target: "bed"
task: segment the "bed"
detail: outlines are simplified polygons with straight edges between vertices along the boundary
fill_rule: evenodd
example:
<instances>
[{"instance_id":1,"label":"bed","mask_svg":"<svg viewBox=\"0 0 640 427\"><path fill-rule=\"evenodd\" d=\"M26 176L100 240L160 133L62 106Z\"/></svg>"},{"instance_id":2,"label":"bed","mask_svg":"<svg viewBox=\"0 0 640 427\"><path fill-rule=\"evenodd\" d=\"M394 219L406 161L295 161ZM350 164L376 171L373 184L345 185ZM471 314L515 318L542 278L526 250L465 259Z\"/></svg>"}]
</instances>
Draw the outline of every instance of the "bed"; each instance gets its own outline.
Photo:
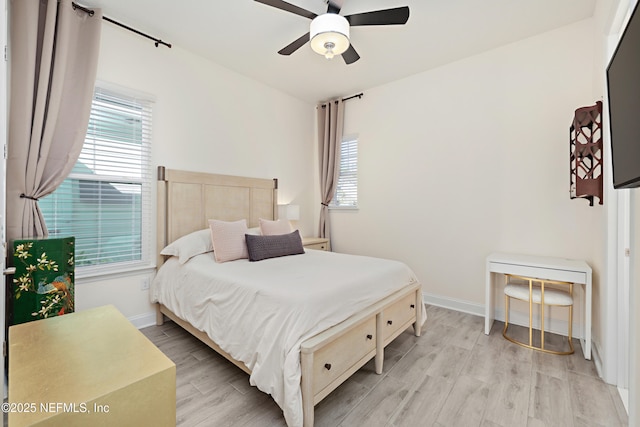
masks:
<instances>
[{"instance_id":1,"label":"bed","mask_svg":"<svg viewBox=\"0 0 640 427\"><path fill-rule=\"evenodd\" d=\"M226 221L245 219L249 227L255 227L260 219L275 220L277 216L277 180L252 178L182 171L158 167L158 273L152 283L151 296L157 308L157 323L162 324L165 315L249 374L251 384L270 394L282 409L287 425L311 427L314 421L314 406L371 359L375 359L376 373L382 373L385 347L411 325L417 337L426 318L420 283L407 266L396 261L310 250L300 255L277 257L257 262L244 259L217 264L212 252L200 253L185 261L176 256L159 255L164 248L182 238L203 233L210 218Z\"/></svg>"}]
</instances>

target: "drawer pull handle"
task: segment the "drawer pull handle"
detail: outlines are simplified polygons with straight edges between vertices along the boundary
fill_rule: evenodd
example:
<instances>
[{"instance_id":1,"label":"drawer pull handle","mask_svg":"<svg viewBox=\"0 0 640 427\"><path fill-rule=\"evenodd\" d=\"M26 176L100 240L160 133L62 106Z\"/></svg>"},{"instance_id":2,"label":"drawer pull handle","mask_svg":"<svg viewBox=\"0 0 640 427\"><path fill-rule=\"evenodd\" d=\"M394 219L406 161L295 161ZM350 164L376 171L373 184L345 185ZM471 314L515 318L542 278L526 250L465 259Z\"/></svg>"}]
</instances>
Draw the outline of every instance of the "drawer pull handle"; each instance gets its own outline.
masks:
<instances>
[{"instance_id":1,"label":"drawer pull handle","mask_svg":"<svg viewBox=\"0 0 640 427\"><path fill-rule=\"evenodd\" d=\"M392 323L392 320L388 320L387 323L388 325L392 325L393 321Z\"/></svg>"},{"instance_id":2,"label":"drawer pull handle","mask_svg":"<svg viewBox=\"0 0 640 427\"><path fill-rule=\"evenodd\" d=\"M370 334L369 334L365 337L369 340L371 340L373 336Z\"/></svg>"},{"instance_id":3,"label":"drawer pull handle","mask_svg":"<svg viewBox=\"0 0 640 427\"><path fill-rule=\"evenodd\" d=\"M328 370L330 370L332 365L329 363L327 363L323 366Z\"/></svg>"},{"instance_id":4,"label":"drawer pull handle","mask_svg":"<svg viewBox=\"0 0 640 427\"><path fill-rule=\"evenodd\" d=\"M410 306L411 309L414 309L415 307L414 303L413 305L412 303Z\"/></svg>"}]
</instances>

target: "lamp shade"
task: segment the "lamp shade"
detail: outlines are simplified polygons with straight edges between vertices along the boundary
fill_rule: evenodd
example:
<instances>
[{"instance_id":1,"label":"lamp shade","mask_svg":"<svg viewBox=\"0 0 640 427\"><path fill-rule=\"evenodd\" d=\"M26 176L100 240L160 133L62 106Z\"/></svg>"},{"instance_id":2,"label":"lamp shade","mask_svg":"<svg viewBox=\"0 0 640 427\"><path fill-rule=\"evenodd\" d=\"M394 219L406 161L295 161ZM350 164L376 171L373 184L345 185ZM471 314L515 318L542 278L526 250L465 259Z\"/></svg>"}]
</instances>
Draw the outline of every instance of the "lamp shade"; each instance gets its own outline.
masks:
<instances>
[{"instance_id":1,"label":"lamp shade","mask_svg":"<svg viewBox=\"0 0 640 427\"><path fill-rule=\"evenodd\" d=\"M327 13L318 16L311 21L310 28L310 32L311 46L314 51L330 59L335 55L343 54L349 48L349 23L343 16L333 13Z\"/></svg>"},{"instance_id":2,"label":"lamp shade","mask_svg":"<svg viewBox=\"0 0 640 427\"><path fill-rule=\"evenodd\" d=\"M300 205L285 204L287 205L278 205L278 214L280 219L285 219L291 221L296 221L300 219Z\"/></svg>"}]
</instances>

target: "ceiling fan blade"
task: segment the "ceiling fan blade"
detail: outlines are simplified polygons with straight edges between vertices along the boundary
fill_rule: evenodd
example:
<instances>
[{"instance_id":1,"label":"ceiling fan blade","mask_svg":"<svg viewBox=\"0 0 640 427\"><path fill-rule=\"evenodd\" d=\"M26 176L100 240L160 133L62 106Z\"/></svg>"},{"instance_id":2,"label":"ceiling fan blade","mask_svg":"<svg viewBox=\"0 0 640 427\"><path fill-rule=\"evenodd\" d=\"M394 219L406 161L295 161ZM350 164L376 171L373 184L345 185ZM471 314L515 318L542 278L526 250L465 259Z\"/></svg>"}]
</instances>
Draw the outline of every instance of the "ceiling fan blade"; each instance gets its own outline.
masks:
<instances>
[{"instance_id":1,"label":"ceiling fan blade","mask_svg":"<svg viewBox=\"0 0 640 427\"><path fill-rule=\"evenodd\" d=\"M313 19L318 15L307 10L291 4L281 0L254 0L259 3L260 3L295 14L301 16L311 19Z\"/></svg>"},{"instance_id":2,"label":"ceiling fan blade","mask_svg":"<svg viewBox=\"0 0 640 427\"><path fill-rule=\"evenodd\" d=\"M348 65L353 63L360 59L359 55L354 48L352 44L350 44L348 49L343 53L342 52L342 56L346 64Z\"/></svg>"},{"instance_id":3,"label":"ceiling fan blade","mask_svg":"<svg viewBox=\"0 0 640 427\"><path fill-rule=\"evenodd\" d=\"M310 40L310 33L308 32L285 47L279 51L278 52L279 54L284 55L290 55Z\"/></svg>"},{"instance_id":4,"label":"ceiling fan blade","mask_svg":"<svg viewBox=\"0 0 640 427\"><path fill-rule=\"evenodd\" d=\"M350 15L345 17L349 22L351 26L383 25L390 25L405 24L409 17L409 7L405 6L405 7L394 8L356 14Z\"/></svg>"},{"instance_id":5,"label":"ceiling fan blade","mask_svg":"<svg viewBox=\"0 0 640 427\"><path fill-rule=\"evenodd\" d=\"M327 0L328 5L327 12L328 13L334 13L339 14L344 4L345 0Z\"/></svg>"}]
</instances>

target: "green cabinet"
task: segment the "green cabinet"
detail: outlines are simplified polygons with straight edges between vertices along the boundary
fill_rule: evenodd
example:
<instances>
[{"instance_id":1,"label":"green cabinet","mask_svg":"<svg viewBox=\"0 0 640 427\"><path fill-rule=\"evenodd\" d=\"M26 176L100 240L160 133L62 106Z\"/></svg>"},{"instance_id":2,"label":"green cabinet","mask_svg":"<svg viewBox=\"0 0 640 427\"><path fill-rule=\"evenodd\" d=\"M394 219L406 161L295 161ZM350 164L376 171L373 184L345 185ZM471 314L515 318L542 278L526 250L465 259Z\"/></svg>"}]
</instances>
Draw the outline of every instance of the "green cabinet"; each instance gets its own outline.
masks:
<instances>
[{"instance_id":1,"label":"green cabinet","mask_svg":"<svg viewBox=\"0 0 640 427\"><path fill-rule=\"evenodd\" d=\"M13 264L16 269L12 282L10 304L11 302L10 324L18 324L40 319L66 314L74 311L74 252L75 238L71 237L61 238L22 239L13 241Z\"/></svg>"}]
</instances>

